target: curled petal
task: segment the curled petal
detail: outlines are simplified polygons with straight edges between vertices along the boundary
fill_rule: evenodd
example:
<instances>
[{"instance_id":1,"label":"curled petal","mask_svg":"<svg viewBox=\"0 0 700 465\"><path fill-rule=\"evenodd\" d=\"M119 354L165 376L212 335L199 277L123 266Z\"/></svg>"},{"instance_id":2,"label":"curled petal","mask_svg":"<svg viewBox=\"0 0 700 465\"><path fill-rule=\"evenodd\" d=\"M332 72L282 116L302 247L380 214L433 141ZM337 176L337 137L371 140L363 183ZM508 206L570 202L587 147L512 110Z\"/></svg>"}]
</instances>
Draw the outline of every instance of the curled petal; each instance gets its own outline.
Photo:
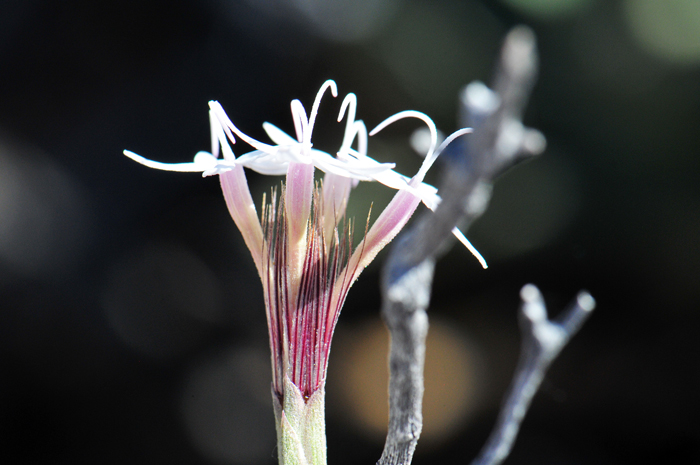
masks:
<instances>
[{"instance_id":1,"label":"curled petal","mask_svg":"<svg viewBox=\"0 0 700 465\"><path fill-rule=\"evenodd\" d=\"M274 146L271 146L258 141L248 136L237 128L230 120L221 106L217 101L210 101L209 103L210 109L213 113L232 143L236 143L233 133L255 149L268 153L274 150Z\"/></svg>"},{"instance_id":2,"label":"curled petal","mask_svg":"<svg viewBox=\"0 0 700 465\"><path fill-rule=\"evenodd\" d=\"M336 82L332 80L327 80L321 87L317 94L313 104L310 116L308 121L309 131L309 138L308 142L310 143L311 131L312 133L313 129L320 104L320 100L327 89L330 89L333 97L337 97L338 94Z\"/></svg>"},{"instance_id":3,"label":"curled petal","mask_svg":"<svg viewBox=\"0 0 700 465\"><path fill-rule=\"evenodd\" d=\"M423 165L415 177L421 183L428 169L432 164L433 160L433 154L437 145L437 130L432 119L423 113L417 111L409 110L400 112L388 118L381 123L370 132L370 136L374 135L389 125L403 118L416 118L422 120L427 125L430 132L431 142L430 147L426 155ZM428 164L427 168L423 168Z\"/></svg>"},{"instance_id":4,"label":"curled petal","mask_svg":"<svg viewBox=\"0 0 700 465\"><path fill-rule=\"evenodd\" d=\"M458 137L472 132L472 128L464 128L457 131L447 137L437 149L437 130L431 118L421 112L413 111L405 111L396 114L386 119L371 131L369 135L374 135L389 125L401 119L409 117L417 118L425 122L430 131L431 142L430 147L418 173L408 182L410 186L409 191L418 196L429 209L434 210L440 202L440 198L437 194L437 189L423 182L424 177L437 158L446 147ZM453 234L479 261L483 268L487 268L486 261L458 228L453 228ZM381 179L374 178L378 181L390 187L397 188L404 180L394 176L392 170L391 174L387 173L382 175Z\"/></svg>"},{"instance_id":5,"label":"curled petal","mask_svg":"<svg viewBox=\"0 0 700 465\"><path fill-rule=\"evenodd\" d=\"M456 131L446 138L434 152L428 152L422 165L418 173L414 177L418 182L422 182L426 174L437 158L447 146L457 138L463 135L474 132L472 128L463 128L457 131Z\"/></svg>"},{"instance_id":6,"label":"curled petal","mask_svg":"<svg viewBox=\"0 0 700 465\"><path fill-rule=\"evenodd\" d=\"M327 80L321 87L317 94L313 104L310 116L308 118L303 103L296 99L291 102L291 110L297 136L297 141L305 147L311 147L311 136L322 97L326 90L330 88L332 96L337 97L337 88L336 83L332 80Z\"/></svg>"},{"instance_id":7,"label":"curled petal","mask_svg":"<svg viewBox=\"0 0 700 465\"><path fill-rule=\"evenodd\" d=\"M310 144L310 139L309 122L303 105L297 98L291 102L291 110L296 133L297 135L297 140L299 144L307 143L306 138Z\"/></svg>"},{"instance_id":8,"label":"curled petal","mask_svg":"<svg viewBox=\"0 0 700 465\"><path fill-rule=\"evenodd\" d=\"M366 157L367 147L367 131L366 127L362 121L355 121L357 103L357 99L355 93L348 93L342 104L337 121L340 122L344 117L347 110L347 118L343 141L338 152L338 158L343 159L348 156L353 142L357 137L358 143L357 155L360 157Z\"/></svg>"}]
</instances>

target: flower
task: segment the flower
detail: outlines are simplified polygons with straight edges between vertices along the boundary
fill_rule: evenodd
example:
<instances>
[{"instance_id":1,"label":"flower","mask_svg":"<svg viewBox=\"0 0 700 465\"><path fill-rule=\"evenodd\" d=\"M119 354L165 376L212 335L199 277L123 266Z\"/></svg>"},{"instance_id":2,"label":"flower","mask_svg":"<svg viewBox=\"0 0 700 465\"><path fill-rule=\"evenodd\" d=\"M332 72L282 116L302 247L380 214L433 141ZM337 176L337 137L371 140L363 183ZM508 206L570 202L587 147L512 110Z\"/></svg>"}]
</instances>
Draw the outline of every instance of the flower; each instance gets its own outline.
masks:
<instances>
[{"instance_id":1,"label":"flower","mask_svg":"<svg viewBox=\"0 0 700 465\"><path fill-rule=\"evenodd\" d=\"M213 153L199 152L191 163L168 164L152 161L128 151L123 153L137 162L156 169L187 172L202 172L204 176L219 175L226 204L250 251L263 285L273 366L273 398L277 422L280 462L325 463L325 438L323 412L324 388L332 335L341 309L350 288L361 272L403 227L421 202L433 210L440 201L436 188L423 182L424 176L440 153L452 140L471 131L464 128L452 134L437 148L437 131L431 119L422 113L414 111L401 112L385 120L369 134L375 134L393 122L406 117L418 118L428 126L431 136L430 148L418 173L410 179L396 172L394 163L380 163L367 156L367 130L363 122L355 120L357 101L355 94L349 93L343 100L337 121L345 120L344 137L336 156L313 148L311 138L321 99L327 89L337 98L337 86L329 79L319 90L309 115L299 100L291 101L291 107L296 139L269 123L262 124L274 146L248 137L234 125L217 102L209 102ZM362 241L353 249L354 222L343 219L350 192L360 181L377 181L398 191L371 227L367 224ZM243 168L270 175L286 175L286 182L263 201L262 214L259 218L249 190ZM239 157L235 156L228 142L235 144L238 137L255 149ZM314 181L315 168L325 173L322 183ZM457 229L456 234L469 244Z\"/></svg>"}]
</instances>

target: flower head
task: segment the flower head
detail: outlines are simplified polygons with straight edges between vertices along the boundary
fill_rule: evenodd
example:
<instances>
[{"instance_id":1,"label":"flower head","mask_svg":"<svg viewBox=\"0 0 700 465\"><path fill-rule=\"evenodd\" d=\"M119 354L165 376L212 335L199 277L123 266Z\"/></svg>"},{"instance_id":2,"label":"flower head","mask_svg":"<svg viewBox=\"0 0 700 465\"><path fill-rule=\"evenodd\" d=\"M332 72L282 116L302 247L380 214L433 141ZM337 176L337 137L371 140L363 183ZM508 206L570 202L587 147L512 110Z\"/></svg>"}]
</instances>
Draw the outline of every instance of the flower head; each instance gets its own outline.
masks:
<instances>
[{"instance_id":1,"label":"flower head","mask_svg":"<svg viewBox=\"0 0 700 465\"><path fill-rule=\"evenodd\" d=\"M328 203L327 208L335 207L346 202L351 188L356 186L359 181L376 181L397 190L405 190L415 194L429 209L434 210L441 201L436 188L423 182L425 175L442 151L456 138L471 132L471 128L463 128L450 135L437 147L437 130L432 120L425 114L415 111L403 111L388 118L373 129L369 135L374 135L389 125L403 118L416 118L422 120L429 128L431 143L423 164L416 175L409 178L394 171L395 164L378 162L367 155L367 145L368 133L363 121L355 120L357 101L355 94L349 92L343 101L337 120L342 121L347 116L343 141L335 157L328 153L313 148L311 138L321 99L327 89L337 98L337 87L334 81L328 80L320 88L308 117L302 103L295 99L290 103L296 135L296 140L269 122L263 123L263 128L275 145L265 144L246 135L233 124L217 101L209 101L212 152L199 151L191 163L162 163L147 159L125 149L124 154L135 161L149 167L162 170L184 172L201 172L204 177L234 171L239 167L244 167L265 175L286 175L292 162L312 165L325 173L324 184L332 184L331 188L323 189L336 201L332 204ZM256 149L236 158L228 142L235 144L237 136ZM486 269L486 261L456 227L452 232L474 255ZM239 204L251 196L240 192ZM357 150L351 147L357 139ZM251 249L255 260L257 254ZM221 150L224 158L219 158ZM244 188L247 192L247 183Z\"/></svg>"},{"instance_id":2,"label":"flower head","mask_svg":"<svg viewBox=\"0 0 700 465\"><path fill-rule=\"evenodd\" d=\"M440 201L436 188L423 182L425 175L440 153L452 140L471 131L465 128L452 134L438 148L437 131L431 119L422 113L414 111L401 112L385 120L372 131L373 135L399 119L410 117L422 120L430 129L431 145L418 173L410 178L395 172L393 163L379 163L367 155L368 132L363 122L355 119L357 102L355 94L348 94L343 100L337 121L345 120L345 132L340 148L335 156L312 147L312 135L322 96L328 91L336 98L336 82L329 80L320 88L309 115L299 100L291 101L291 107L296 139L268 122L263 127L273 144L264 143L249 137L234 125L217 102L210 102L212 152L199 152L191 163L168 164L152 161L128 151L123 152L137 162L156 169L189 172L202 172L204 176L219 175L226 204L250 251L263 284L273 364L273 388L278 408L278 428L282 428L290 415L286 406L293 396L300 402L312 402L314 396L323 394L331 339L341 309L349 289L361 272L403 227L421 202L433 210ZM351 190L360 181L377 181L398 191L373 225L365 225L363 239L353 249L354 223L343 219ZM286 175L286 182L263 201L263 212L259 218L247 184L243 168L270 175ZM238 137L255 149L236 158L229 143L234 144ZM326 173L320 184L314 180L315 168ZM291 426L292 436L301 434ZM471 247L457 229L456 234Z\"/></svg>"},{"instance_id":3,"label":"flower head","mask_svg":"<svg viewBox=\"0 0 700 465\"><path fill-rule=\"evenodd\" d=\"M423 182L425 175L444 148L457 137L471 131L467 128L452 133L438 148L436 127L428 115L415 111L400 112L378 125L369 135L374 135L395 121L410 117L422 120L430 130L431 143L423 164L416 175L409 178L394 171L394 163L380 163L367 156L367 128L361 120L356 120L357 97L350 92L343 101L337 120L346 120L343 140L336 156L314 148L311 139L321 100L326 91L337 97L335 81L329 80L323 84L314 101L309 116L299 99L290 103L296 135L295 139L267 121L262 127L275 145L263 143L248 136L234 125L218 102L210 102L212 153L199 152L191 163L166 164L149 160L129 151L124 154L142 164L156 169L185 172L202 172L204 176L219 174L227 206L251 253L264 287L273 356L275 390L281 394L283 376L291 376L307 396L324 380L331 334L348 290L360 273L406 223L420 202L434 210L440 200L435 188ZM360 181L376 181L399 191L364 236L362 242L352 251L353 229L348 221L345 229L338 230L351 190ZM261 223L249 191L243 167L268 175L287 175L280 193L264 203ZM255 149L239 157L235 156L229 142L235 144L237 137ZM320 187L314 183L314 168L326 173ZM313 354L319 360L306 360L302 354ZM460 232L454 233L475 252Z\"/></svg>"}]
</instances>

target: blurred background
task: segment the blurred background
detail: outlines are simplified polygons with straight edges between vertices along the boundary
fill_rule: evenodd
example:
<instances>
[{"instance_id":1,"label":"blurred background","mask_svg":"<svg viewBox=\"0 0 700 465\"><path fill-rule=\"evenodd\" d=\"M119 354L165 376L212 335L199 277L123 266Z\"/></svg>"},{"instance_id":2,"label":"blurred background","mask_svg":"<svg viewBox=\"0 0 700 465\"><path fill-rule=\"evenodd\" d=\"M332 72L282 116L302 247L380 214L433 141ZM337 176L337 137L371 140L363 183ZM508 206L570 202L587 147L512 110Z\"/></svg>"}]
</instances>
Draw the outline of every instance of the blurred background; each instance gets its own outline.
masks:
<instances>
[{"instance_id":1,"label":"blurred background","mask_svg":"<svg viewBox=\"0 0 700 465\"><path fill-rule=\"evenodd\" d=\"M341 95L358 94L358 116L371 128L395 112L411 108L429 114L446 134L457 129L458 91L472 79L488 82L504 35L513 25L528 24L537 33L542 68L524 121L547 135L548 148L541 157L511 169L497 181L490 209L467 233L491 265L485 272L468 252L457 246L437 265L426 370L425 426L414 464L467 463L485 442L514 369L520 344L516 316L521 286L532 281L543 291L551 314L556 314L584 287L598 300L598 310L552 366L507 463L572 464L692 463L700 458L699 344L700 264L700 2L693 0L383 0L134 0L74 1L2 0L0 16L0 462L10 464L275 464L276 459L266 327L261 287L249 254L226 209L216 178L151 170L122 156L124 148L162 162L188 162L198 150L209 150L208 100L218 99L238 128L264 141L263 121L293 131L288 102L297 97L309 107L321 83L335 78ZM386 430L387 335L378 316L380 255L351 290L336 332L327 388L329 464L372 464L379 458ZM421 163L407 141L417 122L404 122L370 139L370 155L411 175ZM313 136L316 147L336 152L344 130L335 121L341 99L326 98ZM363 221L373 201L373 219L393 193L381 186L361 185L351 199L350 215ZM282 179L248 174L255 201ZM239 142L236 154L249 151Z\"/></svg>"}]
</instances>

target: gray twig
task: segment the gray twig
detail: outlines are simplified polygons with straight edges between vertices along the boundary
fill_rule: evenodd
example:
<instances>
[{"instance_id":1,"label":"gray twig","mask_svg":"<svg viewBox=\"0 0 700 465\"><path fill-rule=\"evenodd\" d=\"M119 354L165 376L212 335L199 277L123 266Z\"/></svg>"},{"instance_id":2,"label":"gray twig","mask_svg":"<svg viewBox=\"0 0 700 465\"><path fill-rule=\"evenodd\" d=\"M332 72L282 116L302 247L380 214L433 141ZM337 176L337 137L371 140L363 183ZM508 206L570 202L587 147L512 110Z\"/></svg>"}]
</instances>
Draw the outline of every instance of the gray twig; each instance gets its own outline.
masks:
<instances>
[{"instance_id":1,"label":"gray twig","mask_svg":"<svg viewBox=\"0 0 700 465\"><path fill-rule=\"evenodd\" d=\"M506 38L496 72L492 90L478 82L467 85L461 96L462 124L474 128L474 133L465 139L464 149L456 153L443 155L448 166L440 186L442 201L435 212L422 214L410 229L399 236L391 250L383 271L382 282L383 301L382 314L391 334L390 363L390 413L388 433L384 451L378 463L382 465L410 464L422 427L423 367L428 321L426 311L429 302L435 261L445 244L451 244L451 231L457 225L467 226L485 210L490 198L491 182L496 175L523 157L535 155L544 150L545 139L538 131L524 127L521 121L523 112L536 76L537 62L534 34L527 28L519 27L512 30Z\"/></svg>"},{"instance_id":2,"label":"gray twig","mask_svg":"<svg viewBox=\"0 0 700 465\"><path fill-rule=\"evenodd\" d=\"M537 391L550 364L586 320L595 307L595 300L585 291L580 292L568 310L555 321L548 320L545 304L540 291L531 283L521 289L520 327L522 335L522 342L520 358L511 387L502 407L496 426L486 443L472 465L498 465L507 457L511 450L521 424L534 395Z\"/></svg>"}]
</instances>

